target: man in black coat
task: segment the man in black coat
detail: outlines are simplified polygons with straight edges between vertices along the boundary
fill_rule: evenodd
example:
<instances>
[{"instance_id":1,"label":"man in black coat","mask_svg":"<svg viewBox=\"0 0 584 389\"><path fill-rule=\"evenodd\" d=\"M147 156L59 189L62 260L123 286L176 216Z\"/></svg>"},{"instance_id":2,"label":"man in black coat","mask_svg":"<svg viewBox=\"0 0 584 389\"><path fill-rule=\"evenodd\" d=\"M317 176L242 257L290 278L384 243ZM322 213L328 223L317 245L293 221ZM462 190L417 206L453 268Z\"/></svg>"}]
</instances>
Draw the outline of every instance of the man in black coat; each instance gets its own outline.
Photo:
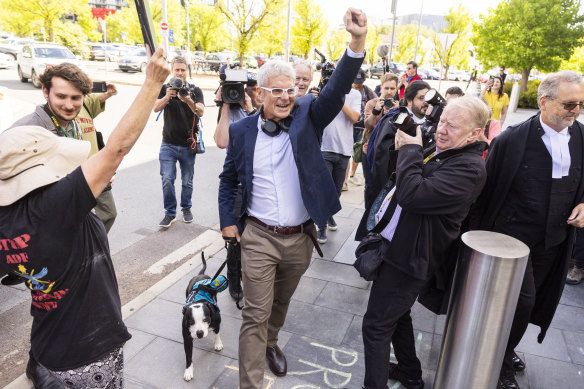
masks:
<instances>
[{"instance_id":1,"label":"man in black coat","mask_svg":"<svg viewBox=\"0 0 584 389\"><path fill-rule=\"evenodd\" d=\"M471 214L471 229L489 230L506 234L516 238L528 245L531 250L509 338L498 387L504 389L518 389L513 372L525 369L525 364L514 352L530 322L541 327L538 342L542 342L553 317L563 291L574 239L574 227L584 227L584 205L581 200L584 193L584 181L581 176L584 166L584 126L575 120L581 112L581 106L584 100L584 87L580 74L569 71L561 71L546 78L538 88L539 114L516 126L507 129L493 141L486 162L488 177L487 184Z\"/></svg>"},{"instance_id":2,"label":"man in black coat","mask_svg":"<svg viewBox=\"0 0 584 389\"><path fill-rule=\"evenodd\" d=\"M422 287L445 261L448 248L459 236L461 223L466 217L471 205L479 195L486 181L486 173L482 154L487 144L477 140L491 114L486 104L476 97L467 96L454 100L446 106L436 133L436 152L424 159L421 131L418 125L416 138L397 130L395 140L398 151L395 189L388 194L377 215L380 219L386 211L390 213L389 224L381 231L383 260L376 278L373 282L367 310L363 320L363 335L365 350L365 389L387 389L387 379L399 380L408 389L422 389L423 385L421 365L415 351L415 342L410 311ZM392 343L398 364L388 363L390 356L390 343Z\"/></svg>"}]
</instances>

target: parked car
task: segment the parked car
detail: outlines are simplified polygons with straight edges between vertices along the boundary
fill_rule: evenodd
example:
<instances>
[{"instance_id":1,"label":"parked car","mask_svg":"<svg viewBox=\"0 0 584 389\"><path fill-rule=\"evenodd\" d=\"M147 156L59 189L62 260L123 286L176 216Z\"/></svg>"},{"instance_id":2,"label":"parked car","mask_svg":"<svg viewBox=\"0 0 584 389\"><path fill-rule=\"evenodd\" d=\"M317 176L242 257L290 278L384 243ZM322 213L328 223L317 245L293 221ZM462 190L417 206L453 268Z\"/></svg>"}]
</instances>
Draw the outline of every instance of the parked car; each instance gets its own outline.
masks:
<instances>
[{"instance_id":1,"label":"parked car","mask_svg":"<svg viewBox=\"0 0 584 389\"><path fill-rule=\"evenodd\" d=\"M365 73L366 77L371 78L371 77L370 71L371 65L367 63L363 63L361 66L361 68Z\"/></svg>"},{"instance_id":2,"label":"parked car","mask_svg":"<svg viewBox=\"0 0 584 389\"><path fill-rule=\"evenodd\" d=\"M429 79L429 74L427 69L418 67L417 71L418 75L423 79Z\"/></svg>"},{"instance_id":3,"label":"parked car","mask_svg":"<svg viewBox=\"0 0 584 389\"><path fill-rule=\"evenodd\" d=\"M120 47L111 45L99 44L90 44L90 52L89 59L96 61L103 61L107 58L108 62L117 62L122 55L123 57L126 53L126 50Z\"/></svg>"},{"instance_id":4,"label":"parked car","mask_svg":"<svg viewBox=\"0 0 584 389\"><path fill-rule=\"evenodd\" d=\"M448 70L447 75L448 80L455 81L469 81L470 79L470 75L464 71L462 70Z\"/></svg>"},{"instance_id":5,"label":"parked car","mask_svg":"<svg viewBox=\"0 0 584 389\"><path fill-rule=\"evenodd\" d=\"M374 78L376 77L380 79L383 75L384 74L383 63L381 62L377 62L371 66L369 70L370 76L370 78Z\"/></svg>"},{"instance_id":6,"label":"parked car","mask_svg":"<svg viewBox=\"0 0 584 389\"><path fill-rule=\"evenodd\" d=\"M122 57L118 60L118 66L121 71L127 72L131 70L136 71L144 72L147 65L148 61L145 48L138 48L131 52L127 55Z\"/></svg>"},{"instance_id":7,"label":"parked car","mask_svg":"<svg viewBox=\"0 0 584 389\"><path fill-rule=\"evenodd\" d=\"M0 44L0 53L8 54L12 56L14 60L17 60L17 55L21 52L24 45L27 44L31 44L35 42L34 39L28 38L11 38Z\"/></svg>"},{"instance_id":8,"label":"parked car","mask_svg":"<svg viewBox=\"0 0 584 389\"><path fill-rule=\"evenodd\" d=\"M258 68L258 62L254 57L250 56L246 56L244 57L245 61L245 67L247 68L251 68L255 69ZM232 61L232 65L236 67L241 67L240 62L238 57L237 57Z\"/></svg>"},{"instance_id":9,"label":"parked car","mask_svg":"<svg viewBox=\"0 0 584 389\"><path fill-rule=\"evenodd\" d=\"M14 57L10 54L0 53L0 69L5 69L13 66L15 63Z\"/></svg>"},{"instance_id":10,"label":"parked car","mask_svg":"<svg viewBox=\"0 0 584 389\"><path fill-rule=\"evenodd\" d=\"M440 78L440 72L435 70L432 68L429 68L425 69L427 77L427 79L434 80L439 80Z\"/></svg>"},{"instance_id":11,"label":"parked car","mask_svg":"<svg viewBox=\"0 0 584 389\"><path fill-rule=\"evenodd\" d=\"M522 77L522 75L520 74L508 74L505 80L506 82L508 81L513 82L517 82L521 81Z\"/></svg>"},{"instance_id":12,"label":"parked car","mask_svg":"<svg viewBox=\"0 0 584 389\"><path fill-rule=\"evenodd\" d=\"M28 82L29 77L36 88L41 88L41 84L38 76L43 73L47 65L57 65L66 62L72 63L82 68L80 61L67 47L58 44L36 43L24 45L21 53L19 53L17 61L17 70L21 82Z\"/></svg>"},{"instance_id":13,"label":"parked car","mask_svg":"<svg viewBox=\"0 0 584 389\"><path fill-rule=\"evenodd\" d=\"M227 54L221 53L212 53L206 56L206 63L209 70L213 71L218 72L222 65L226 64L228 58L231 58L226 55Z\"/></svg>"}]
</instances>

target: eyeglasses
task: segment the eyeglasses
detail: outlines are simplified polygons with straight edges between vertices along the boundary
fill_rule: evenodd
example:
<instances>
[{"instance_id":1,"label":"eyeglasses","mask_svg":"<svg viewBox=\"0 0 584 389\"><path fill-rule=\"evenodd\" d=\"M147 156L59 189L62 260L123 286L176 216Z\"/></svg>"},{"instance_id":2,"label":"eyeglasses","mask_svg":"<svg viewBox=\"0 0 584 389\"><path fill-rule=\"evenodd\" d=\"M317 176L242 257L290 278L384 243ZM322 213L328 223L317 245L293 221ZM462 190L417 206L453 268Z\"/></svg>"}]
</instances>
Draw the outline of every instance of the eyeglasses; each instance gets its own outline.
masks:
<instances>
[{"instance_id":1,"label":"eyeglasses","mask_svg":"<svg viewBox=\"0 0 584 389\"><path fill-rule=\"evenodd\" d=\"M561 104L566 111L571 111L575 108L578 107L583 110L584 106L584 102L568 102L568 103L557 100L558 103ZM551 100L555 100L554 98L548 97Z\"/></svg>"},{"instance_id":2,"label":"eyeglasses","mask_svg":"<svg viewBox=\"0 0 584 389\"><path fill-rule=\"evenodd\" d=\"M298 88L296 87L286 89L280 88L273 88L261 87L261 88L270 92L273 97L277 98L281 97L286 91L287 95L291 97L296 95Z\"/></svg>"}]
</instances>

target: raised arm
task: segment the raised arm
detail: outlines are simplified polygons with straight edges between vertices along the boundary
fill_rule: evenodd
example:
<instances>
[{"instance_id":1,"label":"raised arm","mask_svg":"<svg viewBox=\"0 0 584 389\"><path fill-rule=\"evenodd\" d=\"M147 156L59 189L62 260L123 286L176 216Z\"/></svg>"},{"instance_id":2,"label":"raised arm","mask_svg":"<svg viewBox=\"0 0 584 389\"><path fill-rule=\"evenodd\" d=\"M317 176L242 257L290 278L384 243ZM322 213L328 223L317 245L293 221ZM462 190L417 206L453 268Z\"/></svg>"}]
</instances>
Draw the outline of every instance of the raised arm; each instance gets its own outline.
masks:
<instances>
[{"instance_id":1,"label":"raised arm","mask_svg":"<svg viewBox=\"0 0 584 389\"><path fill-rule=\"evenodd\" d=\"M131 149L142 132L149 118L156 99L163 83L170 72L170 67L163 55L163 51L160 47L151 58L146 70L146 78L140 91L131 106L111 134L105 147L82 164L82 170L86 180L93 194L97 198L115 173L123 158Z\"/></svg>"}]
</instances>

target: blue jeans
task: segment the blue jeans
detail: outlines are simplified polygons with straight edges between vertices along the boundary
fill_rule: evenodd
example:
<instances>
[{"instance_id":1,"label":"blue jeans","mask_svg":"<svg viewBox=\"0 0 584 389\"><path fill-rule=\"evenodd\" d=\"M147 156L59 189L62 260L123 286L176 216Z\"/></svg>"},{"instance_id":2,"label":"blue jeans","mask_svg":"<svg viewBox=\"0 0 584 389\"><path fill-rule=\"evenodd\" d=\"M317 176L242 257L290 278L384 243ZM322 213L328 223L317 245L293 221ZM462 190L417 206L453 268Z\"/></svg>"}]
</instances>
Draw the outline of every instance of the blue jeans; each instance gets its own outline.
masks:
<instances>
[{"instance_id":1,"label":"blue jeans","mask_svg":"<svg viewBox=\"0 0 584 389\"><path fill-rule=\"evenodd\" d=\"M182 210L190 209L192 205L191 199L193 190L193 180L194 172L195 154L191 154L186 146L177 146L162 142L159 155L160 167L160 173L162 180L163 197L165 214L172 217L176 216L177 199L176 199L174 182L176 178L176 163L179 162L181 173L181 201L180 205Z\"/></svg>"}]
</instances>

